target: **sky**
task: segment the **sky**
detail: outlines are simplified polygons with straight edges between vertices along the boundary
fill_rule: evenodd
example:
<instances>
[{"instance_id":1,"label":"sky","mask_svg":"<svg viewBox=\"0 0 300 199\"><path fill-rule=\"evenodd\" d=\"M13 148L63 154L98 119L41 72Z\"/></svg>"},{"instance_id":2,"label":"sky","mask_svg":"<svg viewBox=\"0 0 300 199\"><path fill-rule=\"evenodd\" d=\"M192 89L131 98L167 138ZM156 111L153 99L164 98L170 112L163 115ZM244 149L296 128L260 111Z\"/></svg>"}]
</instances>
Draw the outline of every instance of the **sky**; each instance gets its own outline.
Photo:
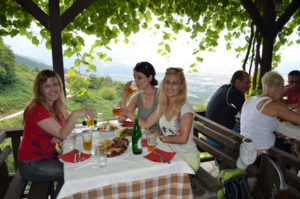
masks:
<instances>
[{"instance_id":1,"label":"sky","mask_svg":"<svg viewBox=\"0 0 300 199\"><path fill-rule=\"evenodd\" d=\"M192 54L194 47L199 45L190 39L188 33L179 33L176 41L170 43L171 48L171 52L167 57L157 54L158 45L157 44L161 42L161 36L158 34L154 34L145 30L142 30L136 34L130 36L129 40L129 44L125 44L121 41L116 44L112 42L110 46L112 50L106 50L105 52L112 58L113 62L96 62L96 65L100 64L103 66L110 67L116 64L132 68L137 62L144 61L148 61L153 64L153 65L158 72L163 72L168 67L182 67L185 71L189 71L189 66L194 62L195 58ZM198 73L201 74L215 73L222 74L231 74L235 71L241 69L243 56L238 58L237 59L235 51L226 51L224 40L220 38L219 45L215 50L215 52L202 52L201 55L205 60L197 65ZM33 58L41 61L52 66L52 58L51 51L46 49L44 40L39 46L33 45L25 36L17 36L13 38L8 36L4 38L4 43L10 47L17 54ZM281 62L276 70L283 75L286 75L290 70L300 69L300 60L299 55L300 49L300 45L295 45L288 47L284 47L281 51L282 62ZM89 49L89 47L95 39L95 37L85 36L87 49ZM64 66L68 67L72 65L74 59L64 58ZM232 45L236 45L244 40L238 40Z\"/></svg>"}]
</instances>

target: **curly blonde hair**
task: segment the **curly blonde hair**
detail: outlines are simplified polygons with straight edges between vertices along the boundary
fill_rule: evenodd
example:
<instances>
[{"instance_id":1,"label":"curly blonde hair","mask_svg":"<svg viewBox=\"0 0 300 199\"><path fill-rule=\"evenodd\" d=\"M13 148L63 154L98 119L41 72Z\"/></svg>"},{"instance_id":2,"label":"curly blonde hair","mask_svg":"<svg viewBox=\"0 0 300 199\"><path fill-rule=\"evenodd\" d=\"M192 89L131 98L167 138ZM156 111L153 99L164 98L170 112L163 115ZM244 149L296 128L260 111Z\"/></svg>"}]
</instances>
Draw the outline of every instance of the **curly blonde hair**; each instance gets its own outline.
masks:
<instances>
[{"instance_id":1,"label":"curly blonde hair","mask_svg":"<svg viewBox=\"0 0 300 199\"><path fill-rule=\"evenodd\" d=\"M186 101L187 97L187 93L186 80L184 74L182 70L177 70L180 68L168 68L165 74L165 76L160 84L159 89L158 105L157 110L157 118L159 119L162 113L166 113L165 110L167 106L167 96L164 88L166 81L166 77L169 75L173 74L178 76L180 80L181 85L183 85L183 87L179 94L174 106L172 108L170 112L166 114L169 116L169 118L172 118L177 115L180 109L182 104Z\"/></svg>"},{"instance_id":2,"label":"curly blonde hair","mask_svg":"<svg viewBox=\"0 0 300 199\"><path fill-rule=\"evenodd\" d=\"M47 109L53 117L57 117L59 120L64 121L67 117L65 110L66 110L65 95L64 97L63 86L62 81L59 75L54 71L46 69L39 72L36 77L33 86L33 98L29 104L26 108L23 115L23 125L25 121L25 114L27 114L27 109L32 106L31 112L31 114L34 109L37 103L41 105ZM59 96L57 100L53 103L53 107L45 100L42 88L43 88L43 84L51 77L53 77L57 79L59 84L60 90Z\"/></svg>"}]
</instances>

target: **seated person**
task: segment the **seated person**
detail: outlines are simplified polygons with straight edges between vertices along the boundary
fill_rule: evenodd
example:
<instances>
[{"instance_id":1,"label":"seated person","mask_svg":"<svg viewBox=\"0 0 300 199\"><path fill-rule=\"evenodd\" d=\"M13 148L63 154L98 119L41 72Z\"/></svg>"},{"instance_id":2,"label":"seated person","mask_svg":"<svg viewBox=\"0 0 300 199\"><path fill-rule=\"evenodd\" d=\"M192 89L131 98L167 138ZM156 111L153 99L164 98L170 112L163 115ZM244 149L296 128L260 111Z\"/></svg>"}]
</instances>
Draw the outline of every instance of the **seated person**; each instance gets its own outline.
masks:
<instances>
[{"instance_id":1,"label":"seated person","mask_svg":"<svg viewBox=\"0 0 300 199\"><path fill-rule=\"evenodd\" d=\"M18 159L19 169L21 174L26 180L34 182L41 182L58 181L55 192L55 197L57 196L64 182L64 173L63 164L58 160L55 146L58 141L66 138L68 134L72 131L76 123L78 117L93 117L93 110L90 108L85 108L73 111L70 115L67 113L66 108L62 82L59 76L56 72L49 70L43 70L38 73L35 79L33 87L33 98L25 110L23 119L24 127L23 139L19 147Z\"/></svg>"},{"instance_id":2,"label":"seated person","mask_svg":"<svg viewBox=\"0 0 300 199\"><path fill-rule=\"evenodd\" d=\"M257 155L260 156L262 152L267 150L274 146L275 140L274 130L276 130L277 126L277 116L283 119L299 125L300 123L300 115L293 111L289 110L287 106L279 102L282 95L284 81L281 75L275 72L271 71L263 75L262 81L263 93L258 96L253 96L247 99L243 106L241 114L241 134L246 137L252 140L257 150Z\"/></svg>"},{"instance_id":3,"label":"seated person","mask_svg":"<svg viewBox=\"0 0 300 199\"><path fill-rule=\"evenodd\" d=\"M206 110L205 117L226 127L234 130L240 132L234 129L235 123L235 115L240 111L245 100L244 94L249 90L250 84L249 76L247 72L240 70L234 73L229 84L222 85L215 93L212 97L208 103ZM207 139L207 141L214 145L219 146L218 144L210 139Z\"/></svg>"},{"instance_id":4,"label":"seated person","mask_svg":"<svg viewBox=\"0 0 300 199\"><path fill-rule=\"evenodd\" d=\"M157 105L158 89L154 86L158 85L158 81L154 78L156 73L154 67L150 63L146 62L140 62L135 65L134 71L134 80L139 91L138 93L133 96L126 106L126 101L129 94L128 89L131 85L132 81L126 83L123 92L123 97L121 103L121 108L126 108L129 112L134 112L137 107L138 109L137 116L145 120L156 110ZM127 119L127 116L121 114L117 121L121 122ZM159 130L159 124L154 124L149 130Z\"/></svg>"},{"instance_id":5,"label":"seated person","mask_svg":"<svg viewBox=\"0 0 300 199\"><path fill-rule=\"evenodd\" d=\"M139 118L139 124L141 127L146 129L157 123L158 120L161 131L160 140L163 142L168 144L171 149L175 152L195 170L198 170L200 162L199 152L193 140L193 130L194 112L191 104L187 100L187 93L186 80L184 76L183 69L179 68L168 68L166 71L165 76L160 85L159 90L158 106L155 112L146 120ZM122 110L130 119L134 120L135 116L130 111Z\"/></svg>"},{"instance_id":6,"label":"seated person","mask_svg":"<svg viewBox=\"0 0 300 199\"><path fill-rule=\"evenodd\" d=\"M284 92L283 96L287 96L287 100L283 101L290 107L300 109L300 71L298 70L292 70L288 75L288 85L284 88Z\"/></svg>"}]
</instances>

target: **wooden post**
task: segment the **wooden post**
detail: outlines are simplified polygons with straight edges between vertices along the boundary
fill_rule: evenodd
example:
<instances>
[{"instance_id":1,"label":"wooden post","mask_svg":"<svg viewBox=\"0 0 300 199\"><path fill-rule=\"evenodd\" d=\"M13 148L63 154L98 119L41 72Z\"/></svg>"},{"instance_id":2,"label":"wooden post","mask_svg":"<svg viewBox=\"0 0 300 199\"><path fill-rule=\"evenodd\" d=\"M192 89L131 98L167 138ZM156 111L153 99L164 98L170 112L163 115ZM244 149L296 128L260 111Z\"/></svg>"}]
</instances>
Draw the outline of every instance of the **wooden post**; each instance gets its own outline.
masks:
<instances>
[{"instance_id":1,"label":"wooden post","mask_svg":"<svg viewBox=\"0 0 300 199\"><path fill-rule=\"evenodd\" d=\"M64 92L66 97L65 83L64 79L64 75L63 54L62 49L61 28L61 22L60 13L59 0L49 0L49 28L51 36L52 55L53 69L58 73L62 80Z\"/></svg>"}]
</instances>

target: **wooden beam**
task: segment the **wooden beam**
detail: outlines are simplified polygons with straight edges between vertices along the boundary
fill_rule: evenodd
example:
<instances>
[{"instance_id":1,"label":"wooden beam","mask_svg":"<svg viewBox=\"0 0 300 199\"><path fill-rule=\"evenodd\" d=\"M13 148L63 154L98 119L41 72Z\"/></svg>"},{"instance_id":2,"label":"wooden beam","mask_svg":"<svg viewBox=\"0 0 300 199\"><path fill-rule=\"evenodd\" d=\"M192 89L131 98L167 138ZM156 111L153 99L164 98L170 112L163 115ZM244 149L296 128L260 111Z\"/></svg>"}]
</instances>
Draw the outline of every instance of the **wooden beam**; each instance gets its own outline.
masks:
<instances>
[{"instance_id":1,"label":"wooden beam","mask_svg":"<svg viewBox=\"0 0 300 199\"><path fill-rule=\"evenodd\" d=\"M66 10L62 15L61 18L61 30L62 30L71 22L75 19L78 14L79 14L93 2L93 0L78 0L74 2L71 7Z\"/></svg>"},{"instance_id":2,"label":"wooden beam","mask_svg":"<svg viewBox=\"0 0 300 199\"><path fill-rule=\"evenodd\" d=\"M260 14L256 8L254 4L251 0L241 0L242 5L243 5L250 17L253 21L258 29L262 34L264 37L269 34L269 30L268 30L266 22L265 22Z\"/></svg>"},{"instance_id":3,"label":"wooden beam","mask_svg":"<svg viewBox=\"0 0 300 199\"><path fill-rule=\"evenodd\" d=\"M296 10L300 8L300 0L295 0L291 2L284 12L279 18L276 22L275 29L275 31L274 29L276 35L282 30L284 26L290 19L296 11Z\"/></svg>"},{"instance_id":4,"label":"wooden beam","mask_svg":"<svg viewBox=\"0 0 300 199\"><path fill-rule=\"evenodd\" d=\"M66 95L64 76L63 53L62 50L61 25L61 21L60 12L59 0L49 0L49 28L51 36L52 55L53 69L58 73L61 78L65 95Z\"/></svg>"},{"instance_id":5,"label":"wooden beam","mask_svg":"<svg viewBox=\"0 0 300 199\"><path fill-rule=\"evenodd\" d=\"M41 9L31 0L16 0L17 2L18 3L28 12L37 20L47 29L49 30L48 17L48 15Z\"/></svg>"}]
</instances>

